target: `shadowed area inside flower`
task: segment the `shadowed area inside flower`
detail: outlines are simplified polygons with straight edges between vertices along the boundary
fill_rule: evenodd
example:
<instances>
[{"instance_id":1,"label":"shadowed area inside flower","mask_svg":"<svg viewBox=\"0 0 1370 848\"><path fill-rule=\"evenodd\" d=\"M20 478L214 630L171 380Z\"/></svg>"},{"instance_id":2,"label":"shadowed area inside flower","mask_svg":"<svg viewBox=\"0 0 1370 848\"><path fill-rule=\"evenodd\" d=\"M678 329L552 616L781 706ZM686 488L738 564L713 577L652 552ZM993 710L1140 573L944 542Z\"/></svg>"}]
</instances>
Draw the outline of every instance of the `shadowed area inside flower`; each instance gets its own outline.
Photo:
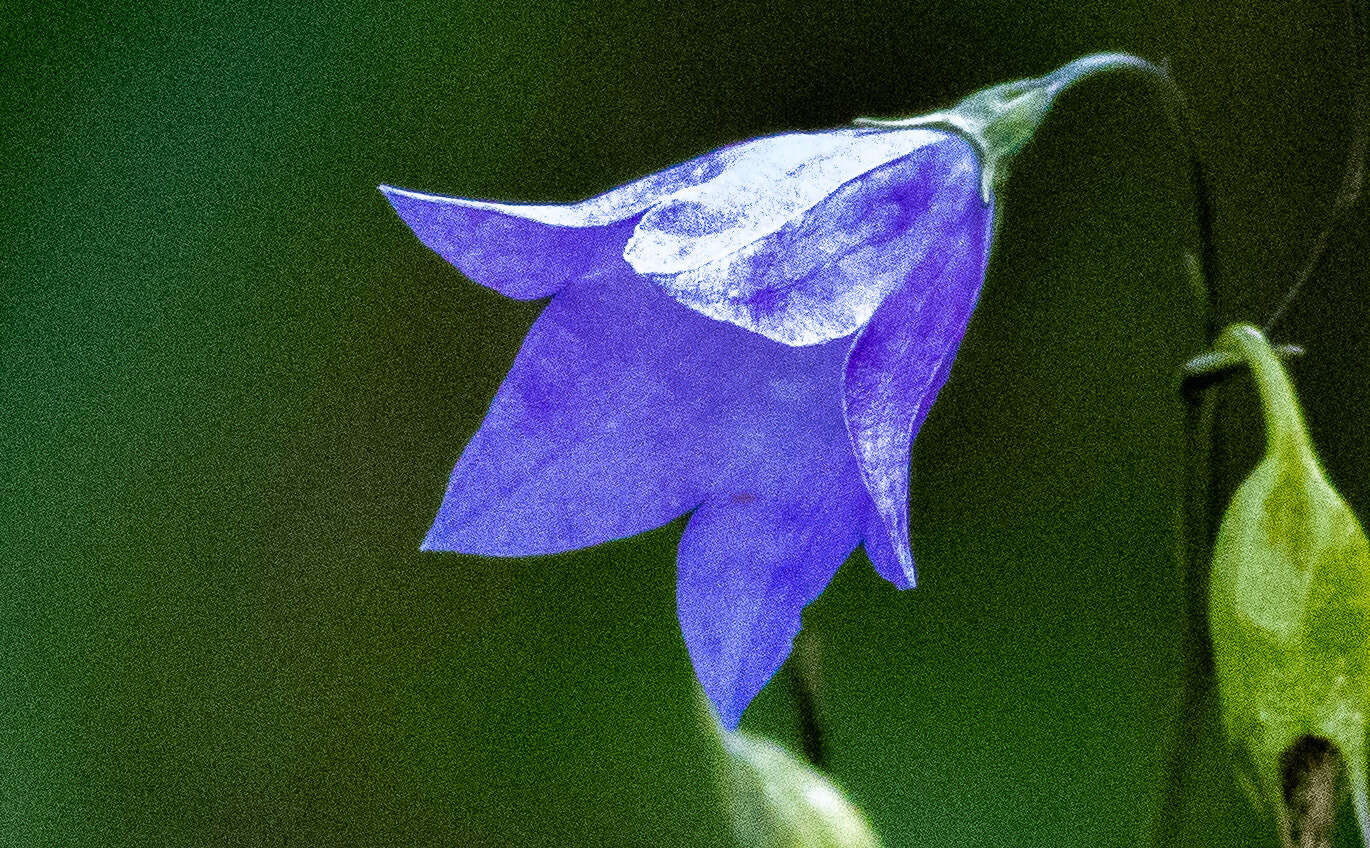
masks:
<instances>
[{"instance_id":1,"label":"shadowed area inside flower","mask_svg":"<svg viewBox=\"0 0 1370 848\"><path fill-rule=\"evenodd\" d=\"M728 728L789 654L803 607L820 594L842 562L862 543L880 574L901 589L914 583L907 514L909 446L947 376L983 281L993 210L980 196L980 167L971 146L955 135L927 130L840 130L773 136L729 146L575 205L508 205L381 188L421 240L473 279L515 298L552 296L457 465L424 549L504 556L544 554L584 547L651 529L690 512L678 555L678 607L682 631L698 676Z\"/></svg>"}]
</instances>

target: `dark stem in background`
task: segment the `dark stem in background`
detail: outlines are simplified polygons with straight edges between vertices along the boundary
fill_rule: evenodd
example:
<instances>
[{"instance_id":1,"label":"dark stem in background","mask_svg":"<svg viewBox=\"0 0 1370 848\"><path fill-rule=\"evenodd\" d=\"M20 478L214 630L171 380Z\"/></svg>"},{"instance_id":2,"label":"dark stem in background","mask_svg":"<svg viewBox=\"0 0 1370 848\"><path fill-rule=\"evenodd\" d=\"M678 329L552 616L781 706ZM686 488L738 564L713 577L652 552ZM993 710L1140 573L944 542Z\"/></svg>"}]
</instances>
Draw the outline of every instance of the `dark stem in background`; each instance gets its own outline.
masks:
<instances>
[{"instance_id":1,"label":"dark stem in background","mask_svg":"<svg viewBox=\"0 0 1370 848\"><path fill-rule=\"evenodd\" d=\"M1152 828L1152 843L1156 848L1178 846L1183 831L1185 803L1190 794L1188 762L1200 743L1213 706L1212 659L1208 636L1207 603L1208 564L1219 518L1214 496L1218 464L1214 461L1215 395L1205 390L1232 370L1221 369L1216 373L1180 374L1179 389L1184 401L1183 438L1177 514L1175 559L1183 589L1184 634L1181 649L1182 675L1176 723L1164 766L1166 782ZM1212 235L1213 211L1205 168L1199 155L1193 121L1182 92L1174 85L1173 125L1187 149L1199 255L1188 252L1181 258L1200 306L1206 347L1211 347L1219 328L1211 294L1219 279L1220 270Z\"/></svg>"},{"instance_id":2,"label":"dark stem in background","mask_svg":"<svg viewBox=\"0 0 1370 848\"><path fill-rule=\"evenodd\" d=\"M1205 342L1210 346L1216 340L1219 329L1211 293L1220 275L1215 245L1212 235L1213 221L1213 211L1210 191L1204 166L1198 152L1196 136L1191 115L1186 103L1180 99L1180 130L1188 150L1190 159L1190 182L1195 204L1195 219L1200 252L1197 283L1191 286L1199 296L1204 310L1204 326Z\"/></svg>"},{"instance_id":3,"label":"dark stem in background","mask_svg":"<svg viewBox=\"0 0 1370 848\"><path fill-rule=\"evenodd\" d=\"M826 749L819 716L819 684L820 648L816 637L810 629L801 629L795 640L791 655L787 663L787 674L790 692L795 703L799 729L806 757L815 768L822 769L826 767Z\"/></svg>"},{"instance_id":4,"label":"dark stem in background","mask_svg":"<svg viewBox=\"0 0 1370 848\"><path fill-rule=\"evenodd\" d=\"M1210 345L1216 338L1219 330L1211 294L1220 277L1220 269L1214 240L1212 236L1214 213L1206 169L1200 156L1193 114L1182 89L1170 74L1168 61L1161 65L1163 73L1147 75L1159 83L1171 129L1179 139L1188 157L1188 176L1193 203L1192 209L1196 231L1197 254L1186 250L1181 257L1191 288L1203 311L1205 342Z\"/></svg>"},{"instance_id":5,"label":"dark stem in background","mask_svg":"<svg viewBox=\"0 0 1370 848\"><path fill-rule=\"evenodd\" d=\"M1351 109L1352 139L1348 148L1341 185L1326 223L1316 240L1300 273L1264 326L1264 332L1268 337L1312 276L1319 270L1333 235L1347 218L1360 199L1363 189L1367 151L1370 147L1370 40L1367 33L1365 0L1346 0L1345 7L1354 50L1352 104Z\"/></svg>"},{"instance_id":6,"label":"dark stem in background","mask_svg":"<svg viewBox=\"0 0 1370 848\"><path fill-rule=\"evenodd\" d=\"M1208 563L1217 524L1213 495L1215 470L1212 436L1217 396L1206 390L1212 383L1196 385L1181 379L1184 402L1183 442L1176 554L1183 590L1184 635L1181 650L1182 673L1176 722L1165 764L1166 783L1152 834L1155 848L1171 848L1179 845L1184 823L1185 800L1192 795L1187 763L1199 747L1209 718L1213 713L1212 663L1207 614Z\"/></svg>"}]
</instances>

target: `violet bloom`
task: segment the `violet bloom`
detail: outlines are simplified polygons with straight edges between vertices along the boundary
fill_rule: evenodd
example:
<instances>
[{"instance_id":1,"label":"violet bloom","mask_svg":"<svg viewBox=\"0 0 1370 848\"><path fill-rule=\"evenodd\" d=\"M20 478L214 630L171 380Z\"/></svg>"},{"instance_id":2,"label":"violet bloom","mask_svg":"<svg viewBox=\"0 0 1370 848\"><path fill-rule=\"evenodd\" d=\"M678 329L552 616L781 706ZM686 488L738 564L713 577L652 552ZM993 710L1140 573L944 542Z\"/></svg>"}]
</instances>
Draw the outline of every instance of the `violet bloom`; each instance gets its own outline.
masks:
<instances>
[{"instance_id":1,"label":"violet bloom","mask_svg":"<svg viewBox=\"0 0 1370 848\"><path fill-rule=\"evenodd\" d=\"M509 205L381 188L420 240L473 279L515 299L551 297L455 470L424 549L507 556L556 553L634 534L691 514L677 553L679 621L698 676L728 728L788 655L804 608L859 544L883 578L904 589L916 579L907 526L910 445L948 375L982 285L993 232L993 192L1062 89L1095 73L1122 70L1150 76L1177 100L1165 71L1126 53L1084 56L1043 77L996 84L931 115L819 132L782 134L731 145L575 205Z\"/></svg>"},{"instance_id":2,"label":"violet bloom","mask_svg":"<svg viewBox=\"0 0 1370 848\"><path fill-rule=\"evenodd\" d=\"M984 280L993 215L976 150L957 133L917 128L852 128L778 135L731 145L575 205L507 205L382 188L395 209L423 242L471 278L514 299L552 298L530 331L484 422L458 461L424 549L511 557L562 552L646 531L690 513L678 552L678 618L698 676L728 728L782 663L800 626L800 615L859 544L883 578L904 589L916 579L908 532L909 447L948 374Z\"/></svg>"}]
</instances>

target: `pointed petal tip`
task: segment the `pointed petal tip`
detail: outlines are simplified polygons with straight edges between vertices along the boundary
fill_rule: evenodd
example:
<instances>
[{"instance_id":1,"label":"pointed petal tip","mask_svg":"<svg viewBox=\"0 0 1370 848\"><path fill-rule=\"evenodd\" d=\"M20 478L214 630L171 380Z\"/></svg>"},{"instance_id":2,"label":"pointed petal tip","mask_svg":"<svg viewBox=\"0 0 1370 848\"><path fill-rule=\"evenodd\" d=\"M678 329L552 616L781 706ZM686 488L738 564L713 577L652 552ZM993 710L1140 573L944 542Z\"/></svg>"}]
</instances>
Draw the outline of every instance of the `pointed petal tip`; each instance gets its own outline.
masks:
<instances>
[{"instance_id":1,"label":"pointed petal tip","mask_svg":"<svg viewBox=\"0 0 1370 848\"><path fill-rule=\"evenodd\" d=\"M379 184L377 187L378 191L383 194L392 205L396 204L398 198L405 198L422 196L417 193L387 184Z\"/></svg>"},{"instance_id":2,"label":"pointed petal tip","mask_svg":"<svg viewBox=\"0 0 1370 848\"><path fill-rule=\"evenodd\" d=\"M526 555L520 552L502 550L498 544L493 544L476 529L452 522L442 522L440 513L439 518L430 528L420 545L420 551L481 556L515 556ZM532 551L530 555L537 555L541 551Z\"/></svg>"},{"instance_id":3,"label":"pointed petal tip","mask_svg":"<svg viewBox=\"0 0 1370 848\"><path fill-rule=\"evenodd\" d=\"M877 572L896 589L902 591L917 588L918 584L918 575L916 567L911 563L906 565L901 563L897 569L882 569L877 567Z\"/></svg>"},{"instance_id":4,"label":"pointed petal tip","mask_svg":"<svg viewBox=\"0 0 1370 848\"><path fill-rule=\"evenodd\" d=\"M866 527L863 544L867 558L879 576L900 591L915 588L918 581L917 569L907 537L890 528L877 516L872 514Z\"/></svg>"},{"instance_id":5,"label":"pointed petal tip","mask_svg":"<svg viewBox=\"0 0 1370 848\"><path fill-rule=\"evenodd\" d=\"M436 539L436 533L435 528L430 528L419 547L420 552L444 552L451 551L451 547L443 545Z\"/></svg>"},{"instance_id":6,"label":"pointed petal tip","mask_svg":"<svg viewBox=\"0 0 1370 848\"><path fill-rule=\"evenodd\" d=\"M701 669L696 668L696 675L717 719L726 731L735 731L738 727L743 714L754 698L764 686L764 682L755 687L756 691L747 692L742 680L722 681L715 679L705 682L704 677L708 674L700 675Z\"/></svg>"},{"instance_id":7,"label":"pointed petal tip","mask_svg":"<svg viewBox=\"0 0 1370 848\"><path fill-rule=\"evenodd\" d=\"M414 191L386 184L381 184L376 187L397 212L408 221L407 213L416 213L433 204L443 204L464 205L478 203L463 198L449 197Z\"/></svg>"},{"instance_id":8,"label":"pointed petal tip","mask_svg":"<svg viewBox=\"0 0 1370 848\"><path fill-rule=\"evenodd\" d=\"M424 201L431 201L435 198L386 184L380 184L377 188L405 224L410 227L421 240L426 242L422 229L424 223L421 217Z\"/></svg>"},{"instance_id":9,"label":"pointed petal tip","mask_svg":"<svg viewBox=\"0 0 1370 848\"><path fill-rule=\"evenodd\" d=\"M715 711L723 728L728 731L736 731L740 723L740 719L745 707L722 707L716 702L714 702Z\"/></svg>"},{"instance_id":10,"label":"pointed petal tip","mask_svg":"<svg viewBox=\"0 0 1370 848\"><path fill-rule=\"evenodd\" d=\"M738 680L729 685L724 684L721 689L718 681L712 681L709 686L700 681L705 693L721 726L728 732L736 731L745 712L762 687L758 687L756 692L747 693Z\"/></svg>"},{"instance_id":11,"label":"pointed petal tip","mask_svg":"<svg viewBox=\"0 0 1370 848\"><path fill-rule=\"evenodd\" d=\"M682 536L678 553L677 606L682 635L698 679L726 728L735 728L746 708L781 669L802 626L802 609L819 596L860 540L859 523L865 497L853 475L816 494L805 488L738 502L730 498L712 498L694 512Z\"/></svg>"},{"instance_id":12,"label":"pointed petal tip","mask_svg":"<svg viewBox=\"0 0 1370 848\"><path fill-rule=\"evenodd\" d=\"M902 589L909 589L916 588L918 583L917 567L913 558L909 541L905 538L899 551L901 569L906 585L898 587Z\"/></svg>"},{"instance_id":13,"label":"pointed petal tip","mask_svg":"<svg viewBox=\"0 0 1370 848\"><path fill-rule=\"evenodd\" d=\"M696 675L695 701L701 715L718 731L722 731L725 738L736 732L740 721L740 712L721 708L719 699L709 689L700 678Z\"/></svg>"}]
</instances>

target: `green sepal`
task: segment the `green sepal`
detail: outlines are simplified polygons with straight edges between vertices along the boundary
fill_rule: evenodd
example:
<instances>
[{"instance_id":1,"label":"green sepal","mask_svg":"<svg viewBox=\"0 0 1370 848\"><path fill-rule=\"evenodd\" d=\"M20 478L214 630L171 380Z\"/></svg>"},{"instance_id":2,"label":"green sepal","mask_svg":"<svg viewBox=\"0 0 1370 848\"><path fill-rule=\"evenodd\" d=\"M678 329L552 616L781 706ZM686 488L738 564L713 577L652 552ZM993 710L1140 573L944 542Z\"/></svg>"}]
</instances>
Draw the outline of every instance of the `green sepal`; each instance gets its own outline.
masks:
<instances>
[{"instance_id":1,"label":"green sepal","mask_svg":"<svg viewBox=\"0 0 1370 848\"><path fill-rule=\"evenodd\" d=\"M1138 71L1170 83L1167 73L1162 69L1133 55L1122 53L1101 53L1081 57L1042 77L1024 79L994 85L969 95L948 109L910 118L889 120L864 118L856 121L856 125L895 128L924 127L958 133L976 147L982 161L982 196L986 203L1007 177L1009 163L1035 133L1061 91L1073 84L1097 73L1123 70Z\"/></svg>"},{"instance_id":2,"label":"green sepal","mask_svg":"<svg viewBox=\"0 0 1370 848\"><path fill-rule=\"evenodd\" d=\"M1213 553L1209 606L1217 682L1224 724L1238 755L1238 778L1256 805L1283 822L1286 814L1281 757L1306 735L1335 744L1345 766L1344 781L1363 800L1366 782L1365 741L1367 717L1370 713L1370 546L1356 517L1327 480L1309 440L1300 406L1284 367L1260 330L1246 324L1226 329L1216 345L1219 352L1238 356L1248 365L1258 388L1265 416L1266 455L1235 493L1222 521Z\"/></svg>"}]
</instances>

